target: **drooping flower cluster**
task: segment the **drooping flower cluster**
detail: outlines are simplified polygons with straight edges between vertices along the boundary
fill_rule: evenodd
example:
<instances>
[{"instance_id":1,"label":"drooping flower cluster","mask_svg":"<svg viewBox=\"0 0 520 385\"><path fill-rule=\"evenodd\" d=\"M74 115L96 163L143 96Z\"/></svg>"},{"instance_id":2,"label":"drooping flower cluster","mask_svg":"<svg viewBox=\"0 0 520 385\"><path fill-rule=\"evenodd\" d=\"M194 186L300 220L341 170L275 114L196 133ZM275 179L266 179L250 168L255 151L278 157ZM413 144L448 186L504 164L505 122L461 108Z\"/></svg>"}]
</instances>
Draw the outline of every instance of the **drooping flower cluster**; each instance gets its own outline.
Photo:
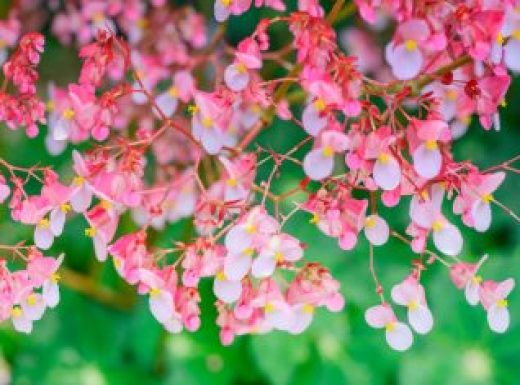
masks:
<instances>
[{"instance_id":1,"label":"drooping flower cluster","mask_svg":"<svg viewBox=\"0 0 520 385\"><path fill-rule=\"evenodd\" d=\"M455 160L451 143L465 133L474 114L485 129L500 128L499 111L512 79L508 72L520 70L520 7L516 1L461 1L456 4L432 1L419 8L409 1L355 0L356 8L339 1L327 13L317 0L299 0L295 11L280 0L215 0L213 14L218 23L263 5L280 13L262 21L234 48L225 43L224 23L213 34L203 15L188 7L172 8L164 1L86 1L49 4L52 32L62 44L77 46L82 68L65 88L46 83L46 106L37 95L38 65L44 44L43 36L33 31L16 42L21 27L17 17L32 11L19 4L6 22L0 21L0 60L3 64L4 83L0 95L0 119L11 128L25 127L29 137L38 135L37 123L45 124L46 147L53 156L72 146L72 178L62 180L51 167L18 167L0 158L0 202L7 202L13 220L34 228L34 246L0 246L27 267L14 271L4 262L0 279L1 319L11 318L16 329L29 333L33 321L58 302L57 271L63 260L43 256L39 250L49 250L73 214L85 218L85 235L92 239L94 254L101 263L111 257L118 274L140 294L148 296L151 314L172 334L201 327L199 281L212 279L222 343L229 344L239 335L280 330L295 334L305 331L318 308L341 312L345 302L333 273L305 252L305 245L283 226L301 210L322 233L337 240L340 249L351 250L366 237L369 245L368 265L381 302L364 313L369 326L385 329L387 342L396 351L411 347L414 333L427 334L435 323L421 279L432 262L445 264L457 288L464 288L470 305L483 304L491 330L504 333L508 326L507 297L515 281L482 281L477 272L481 265L460 260L464 242L460 224L483 233L492 224L492 204L503 209L519 222L518 216L492 196L509 171L517 173L519 156L483 171L468 161ZM412 272L390 291L391 302L407 308L407 323L398 321L375 269L377 252L392 236L410 245L410 253L420 256L412 263ZM262 146L256 139L277 117L299 127L304 138L283 153ZM150 227L160 232L183 218L189 223L184 239L171 239L171 247L158 247L149 236ZM399 233L380 209L381 205L391 210L400 204L410 208L408 225ZM288 162L298 167L304 179L276 195L273 191ZM339 18L352 17L355 8L368 25L337 32L334 24ZM284 23L290 35L286 45L273 50L272 25ZM115 236L126 211L139 228L131 233ZM378 49L375 34L386 28L393 36L384 49ZM260 181L260 167L272 166L268 177ZM293 199L291 212L281 212L288 200ZM27 184L37 183L42 188L35 193ZM339 49L338 39L346 46L348 53ZM428 249L430 239L436 251Z\"/></svg>"}]
</instances>

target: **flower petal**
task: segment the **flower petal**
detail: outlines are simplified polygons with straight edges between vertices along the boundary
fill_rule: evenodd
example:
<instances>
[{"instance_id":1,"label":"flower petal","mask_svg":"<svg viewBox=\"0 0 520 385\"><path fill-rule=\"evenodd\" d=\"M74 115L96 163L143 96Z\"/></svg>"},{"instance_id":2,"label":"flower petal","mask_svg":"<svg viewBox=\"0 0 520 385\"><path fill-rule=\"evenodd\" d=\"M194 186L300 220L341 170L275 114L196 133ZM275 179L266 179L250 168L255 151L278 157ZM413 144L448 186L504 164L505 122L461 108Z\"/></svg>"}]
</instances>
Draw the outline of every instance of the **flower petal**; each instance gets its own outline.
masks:
<instances>
[{"instance_id":1,"label":"flower petal","mask_svg":"<svg viewBox=\"0 0 520 385\"><path fill-rule=\"evenodd\" d=\"M373 177L376 184L382 189L388 191L393 190L399 185L401 178L401 170L399 164L393 157L389 157L388 161L384 163L377 160L374 165L373 172Z\"/></svg>"},{"instance_id":2,"label":"flower petal","mask_svg":"<svg viewBox=\"0 0 520 385\"><path fill-rule=\"evenodd\" d=\"M442 155L438 149L432 150L427 149L425 145L421 145L414 151L413 156L414 169L420 176L426 179L431 179L437 176L441 170L442 162Z\"/></svg>"},{"instance_id":3,"label":"flower petal","mask_svg":"<svg viewBox=\"0 0 520 385\"><path fill-rule=\"evenodd\" d=\"M447 255L452 256L456 256L461 252L463 244L463 239L459 229L452 224L447 223L439 230L433 232L433 241L438 250Z\"/></svg>"},{"instance_id":4,"label":"flower petal","mask_svg":"<svg viewBox=\"0 0 520 385\"><path fill-rule=\"evenodd\" d=\"M399 322L395 322L394 326L386 331L386 340L389 346L393 349L397 351L404 351L408 349L412 345L413 341L413 336L411 331L409 327L403 323Z\"/></svg>"},{"instance_id":5,"label":"flower petal","mask_svg":"<svg viewBox=\"0 0 520 385\"><path fill-rule=\"evenodd\" d=\"M331 175L334 165L334 160L333 156L323 156L323 148L316 148L307 154L304 159L304 171L308 177L314 180L321 180Z\"/></svg>"},{"instance_id":6,"label":"flower petal","mask_svg":"<svg viewBox=\"0 0 520 385\"><path fill-rule=\"evenodd\" d=\"M408 320L410 324L415 331L420 334L426 334L432 330L433 324L433 317L431 311L426 306L422 305L418 305L416 308L408 310Z\"/></svg>"},{"instance_id":7,"label":"flower petal","mask_svg":"<svg viewBox=\"0 0 520 385\"><path fill-rule=\"evenodd\" d=\"M499 306L492 304L488 310L487 314L487 318L489 326L491 330L497 333L504 333L508 329L510 322L510 316L507 307Z\"/></svg>"}]
</instances>

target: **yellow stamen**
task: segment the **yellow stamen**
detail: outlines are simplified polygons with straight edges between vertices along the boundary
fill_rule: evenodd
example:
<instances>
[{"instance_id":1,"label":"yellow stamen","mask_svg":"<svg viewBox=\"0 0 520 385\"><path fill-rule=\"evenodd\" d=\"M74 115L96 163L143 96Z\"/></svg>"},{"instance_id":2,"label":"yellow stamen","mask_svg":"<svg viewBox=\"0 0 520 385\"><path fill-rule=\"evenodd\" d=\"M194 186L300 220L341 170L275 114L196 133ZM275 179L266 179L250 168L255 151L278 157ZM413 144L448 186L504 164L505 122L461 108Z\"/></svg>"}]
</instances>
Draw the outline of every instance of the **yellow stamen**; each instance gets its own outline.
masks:
<instances>
[{"instance_id":1,"label":"yellow stamen","mask_svg":"<svg viewBox=\"0 0 520 385\"><path fill-rule=\"evenodd\" d=\"M46 109L49 111L53 111L55 108L55 102L52 100L48 100L46 104Z\"/></svg>"},{"instance_id":2,"label":"yellow stamen","mask_svg":"<svg viewBox=\"0 0 520 385\"><path fill-rule=\"evenodd\" d=\"M304 313L309 314L313 314L314 312L314 306L310 304L307 303L303 305L302 310Z\"/></svg>"},{"instance_id":3,"label":"yellow stamen","mask_svg":"<svg viewBox=\"0 0 520 385\"><path fill-rule=\"evenodd\" d=\"M45 229L49 228L50 224L48 219L46 218L42 218L38 223L38 227Z\"/></svg>"},{"instance_id":4,"label":"yellow stamen","mask_svg":"<svg viewBox=\"0 0 520 385\"><path fill-rule=\"evenodd\" d=\"M410 311L414 311L418 309L419 307L419 303L418 305L417 301L410 301L408 304L408 308Z\"/></svg>"},{"instance_id":5,"label":"yellow stamen","mask_svg":"<svg viewBox=\"0 0 520 385\"><path fill-rule=\"evenodd\" d=\"M320 98L318 98L314 103L314 105L317 111L321 112L322 111L326 108L326 104L324 100Z\"/></svg>"},{"instance_id":6,"label":"yellow stamen","mask_svg":"<svg viewBox=\"0 0 520 385\"><path fill-rule=\"evenodd\" d=\"M229 187L236 187L237 185L237 179L235 178L228 178L226 182Z\"/></svg>"},{"instance_id":7,"label":"yellow stamen","mask_svg":"<svg viewBox=\"0 0 520 385\"><path fill-rule=\"evenodd\" d=\"M67 120L71 120L73 119L75 115L75 111L73 109L69 108L65 108L62 113L62 117Z\"/></svg>"},{"instance_id":8,"label":"yellow stamen","mask_svg":"<svg viewBox=\"0 0 520 385\"><path fill-rule=\"evenodd\" d=\"M61 280L61 278L60 274L56 273L55 273L53 274L52 274L50 278L52 282L57 283Z\"/></svg>"},{"instance_id":9,"label":"yellow stamen","mask_svg":"<svg viewBox=\"0 0 520 385\"><path fill-rule=\"evenodd\" d=\"M495 40L498 45L502 46L504 43L504 37L502 33L500 32L499 32L496 37Z\"/></svg>"},{"instance_id":10,"label":"yellow stamen","mask_svg":"<svg viewBox=\"0 0 520 385\"><path fill-rule=\"evenodd\" d=\"M438 149L438 145L436 141L434 140L428 140L425 142L425 146L427 150L432 151L436 150Z\"/></svg>"},{"instance_id":11,"label":"yellow stamen","mask_svg":"<svg viewBox=\"0 0 520 385\"><path fill-rule=\"evenodd\" d=\"M82 184L86 181L85 180L82 176L76 176L75 178L74 176L73 183L74 185L79 186L84 185Z\"/></svg>"},{"instance_id":12,"label":"yellow stamen","mask_svg":"<svg viewBox=\"0 0 520 385\"><path fill-rule=\"evenodd\" d=\"M103 209L108 210L112 208L113 206L111 202L106 200L101 200L100 204Z\"/></svg>"},{"instance_id":13,"label":"yellow stamen","mask_svg":"<svg viewBox=\"0 0 520 385\"><path fill-rule=\"evenodd\" d=\"M520 40L520 29L517 29L512 32L512 37L516 40Z\"/></svg>"},{"instance_id":14,"label":"yellow stamen","mask_svg":"<svg viewBox=\"0 0 520 385\"><path fill-rule=\"evenodd\" d=\"M17 318L22 316L23 313L20 307L16 306L11 309L11 315L13 318Z\"/></svg>"},{"instance_id":15,"label":"yellow stamen","mask_svg":"<svg viewBox=\"0 0 520 385\"><path fill-rule=\"evenodd\" d=\"M417 50L417 41L412 39L409 39L405 41L404 46L405 44L405 49L410 52Z\"/></svg>"},{"instance_id":16,"label":"yellow stamen","mask_svg":"<svg viewBox=\"0 0 520 385\"><path fill-rule=\"evenodd\" d=\"M213 126L213 119L209 117L206 117L202 119L202 125L206 128L211 128L209 127Z\"/></svg>"},{"instance_id":17,"label":"yellow stamen","mask_svg":"<svg viewBox=\"0 0 520 385\"><path fill-rule=\"evenodd\" d=\"M92 16L92 21L97 24L101 23L105 18L103 14L104 13L99 12L95 12Z\"/></svg>"},{"instance_id":18,"label":"yellow stamen","mask_svg":"<svg viewBox=\"0 0 520 385\"><path fill-rule=\"evenodd\" d=\"M457 98L457 91L454 89L448 89L445 93L445 98L449 101L455 101Z\"/></svg>"},{"instance_id":19,"label":"yellow stamen","mask_svg":"<svg viewBox=\"0 0 520 385\"><path fill-rule=\"evenodd\" d=\"M247 73L247 67L242 63L240 62L236 64L236 68L239 73L243 74Z\"/></svg>"},{"instance_id":20,"label":"yellow stamen","mask_svg":"<svg viewBox=\"0 0 520 385\"><path fill-rule=\"evenodd\" d=\"M220 0L223 6L226 7L230 7L232 3L233 0Z\"/></svg>"},{"instance_id":21,"label":"yellow stamen","mask_svg":"<svg viewBox=\"0 0 520 385\"><path fill-rule=\"evenodd\" d=\"M322 152L323 156L328 157L332 157L334 155L334 151L332 147L330 146L324 146L322 150Z\"/></svg>"},{"instance_id":22,"label":"yellow stamen","mask_svg":"<svg viewBox=\"0 0 520 385\"><path fill-rule=\"evenodd\" d=\"M64 213L68 213L71 209L71 205L67 203L64 203L60 205L60 210Z\"/></svg>"},{"instance_id":23,"label":"yellow stamen","mask_svg":"<svg viewBox=\"0 0 520 385\"><path fill-rule=\"evenodd\" d=\"M501 308L504 308L508 306L508 301L505 299L499 299L498 301L497 299L496 305Z\"/></svg>"},{"instance_id":24,"label":"yellow stamen","mask_svg":"<svg viewBox=\"0 0 520 385\"><path fill-rule=\"evenodd\" d=\"M282 252L278 251L277 251L274 256L277 263L280 263L284 261L284 256Z\"/></svg>"},{"instance_id":25,"label":"yellow stamen","mask_svg":"<svg viewBox=\"0 0 520 385\"><path fill-rule=\"evenodd\" d=\"M369 229L371 229L375 227L376 225L376 220L375 216L370 216L365 219L365 227Z\"/></svg>"},{"instance_id":26,"label":"yellow stamen","mask_svg":"<svg viewBox=\"0 0 520 385\"><path fill-rule=\"evenodd\" d=\"M380 153L378 157L378 161L382 164L384 165L388 163L390 158L388 154L386 153Z\"/></svg>"},{"instance_id":27,"label":"yellow stamen","mask_svg":"<svg viewBox=\"0 0 520 385\"><path fill-rule=\"evenodd\" d=\"M251 223L249 223L245 225L245 230L248 234L252 234L256 233L257 229L255 225Z\"/></svg>"},{"instance_id":28,"label":"yellow stamen","mask_svg":"<svg viewBox=\"0 0 520 385\"><path fill-rule=\"evenodd\" d=\"M265 304L264 308L264 312L266 313L270 313L274 311L275 310L275 306L270 302L269 302Z\"/></svg>"},{"instance_id":29,"label":"yellow stamen","mask_svg":"<svg viewBox=\"0 0 520 385\"><path fill-rule=\"evenodd\" d=\"M159 290L161 289L153 288L152 288L149 293L151 297L155 297L159 295L161 291Z\"/></svg>"},{"instance_id":30,"label":"yellow stamen","mask_svg":"<svg viewBox=\"0 0 520 385\"><path fill-rule=\"evenodd\" d=\"M27 298L27 303L29 306L33 306L36 305L37 301L37 297L33 294L30 294Z\"/></svg>"},{"instance_id":31,"label":"yellow stamen","mask_svg":"<svg viewBox=\"0 0 520 385\"><path fill-rule=\"evenodd\" d=\"M7 42L3 39L0 38L0 49L2 49L6 47L7 46Z\"/></svg>"},{"instance_id":32,"label":"yellow stamen","mask_svg":"<svg viewBox=\"0 0 520 385\"><path fill-rule=\"evenodd\" d=\"M140 18L137 22L136 24L138 28L142 29L146 29L148 27L149 23L149 21L145 18Z\"/></svg>"},{"instance_id":33,"label":"yellow stamen","mask_svg":"<svg viewBox=\"0 0 520 385\"><path fill-rule=\"evenodd\" d=\"M198 106L194 105L189 105L188 108L188 113L192 115L193 115L198 112L199 109Z\"/></svg>"},{"instance_id":34,"label":"yellow stamen","mask_svg":"<svg viewBox=\"0 0 520 385\"><path fill-rule=\"evenodd\" d=\"M507 102L504 97L500 103L501 107L505 108L506 106L507 108Z\"/></svg>"},{"instance_id":35,"label":"yellow stamen","mask_svg":"<svg viewBox=\"0 0 520 385\"><path fill-rule=\"evenodd\" d=\"M173 98L177 98L179 96L179 92L177 88L174 86L173 86L168 89L168 95Z\"/></svg>"},{"instance_id":36,"label":"yellow stamen","mask_svg":"<svg viewBox=\"0 0 520 385\"><path fill-rule=\"evenodd\" d=\"M481 196L481 199L483 202L488 204L492 202L494 198L493 199L493 195L488 193L489 194L485 194Z\"/></svg>"},{"instance_id":37,"label":"yellow stamen","mask_svg":"<svg viewBox=\"0 0 520 385\"><path fill-rule=\"evenodd\" d=\"M478 275L476 275L471 278L471 279L473 283L477 285L481 283L482 281L482 277Z\"/></svg>"},{"instance_id":38,"label":"yellow stamen","mask_svg":"<svg viewBox=\"0 0 520 385\"><path fill-rule=\"evenodd\" d=\"M320 219L319 215L315 213L314 215L313 213L313 217L308 221L312 224L316 224L318 223Z\"/></svg>"},{"instance_id":39,"label":"yellow stamen","mask_svg":"<svg viewBox=\"0 0 520 385\"><path fill-rule=\"evenodd\" d=\"M216 278L218 281L222 281L226 280L226 276L224 272L223 271L219 271L216 275Z\"/></svg>"},{"instance_id":40,"label":"yellow stamen","mask_svg":"<svg viewBox=\"0 0 520 385\"><path fill-rule=\"evenodd\" d=\"M385 328L387 332L391 332L395 330L396 326L396 323L394 322L390 322L385 325Z\"/></svg>"},{"instance_id":41,"label":"yellow stamen","mask_svg":"<svg viewBox=\"0 0 520 385\"><path fill-rule=\"evenodd\" d=\"M441 231L443 229L444 225L442 221L438 220L436 221L434 221L432 225L432 230L435 232Z\"/></svg>"},{"instance_id":42,"label":"yellow stamen","mask_svg":"<svg viewBox=\"0 0 520 385\"><path fill-rule=\"evenodd\" d=\"M93 237L96 235L97 230L93 227L90 227L85 229L85 235L92 238Z\"/></svg>"},{"instance_id":43,"label":"yellow stamen","mask_svg":"<svg viewBox=\"0 0 520 385\"><path fill-rule=\"evenodd\" d=\"M252 256L254 253L254 249L252 248L247 248L243 250L243 254L247 256Z\"/></svg>"}]
</instances>

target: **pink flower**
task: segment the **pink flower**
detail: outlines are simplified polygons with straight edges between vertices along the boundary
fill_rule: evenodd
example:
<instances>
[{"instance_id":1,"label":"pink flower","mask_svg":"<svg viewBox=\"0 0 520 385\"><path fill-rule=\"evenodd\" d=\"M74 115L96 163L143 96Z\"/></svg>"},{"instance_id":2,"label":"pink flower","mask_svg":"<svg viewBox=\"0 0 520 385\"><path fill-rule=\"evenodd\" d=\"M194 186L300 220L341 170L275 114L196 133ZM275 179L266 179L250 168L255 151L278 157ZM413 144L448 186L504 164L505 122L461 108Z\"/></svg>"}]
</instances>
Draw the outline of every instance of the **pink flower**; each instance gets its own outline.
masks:
<instances>
[{"instance_id":1,"label":"pink flower","mask_svg":"<svg viewBox=\"0 0 520 385\"><path fill-rule=\"evenodd\" d=\"M444 195L444 189L441 185L437 184L432 186L429 193L425 192L423 196L417 195L413 196L410 207L410 216L414 224L425 230L433 232L433 241L435 245L442 253L452 256L458 255L462 249L463 239L459 229L452 224L448 222L441 212L441 208Z\"/></svg>"},{"instance_id":2,"label":"pink flower","mask_svg":"<svg viewBox=\"0 0 520 385\"><path fill-rule=\"evenodd\" d=\"M424 55L421 49L424 49L424 43L430 36L430 30L427 23L423 20L419 19L410 19L400 24L396 32L397 40L387 46L386 53L386 57L396 78L402 80L407 80L416 77L420 72L422 68L424 60Z\"/></svg>"},{"instance_id":3,"label":"pink flower","mask_svg":"<svg viewBox=\"0 0 520 385\"><path fill-rule=\"evenodd\" d=\"M478 304L480 300L480 290L482 282L482 277L476 274L483 262L487 259L487 255L484 255L478 263L474 264L461 262L453 264L450 268L450 277L456 286L456 287L460 289L464 288L466 300L470 305L474 306Z\"/></svg>"},{"instance_id":4,"label":"pink flower","mask_svg":"<svg viewBox=\"0 0 520 385\"><path fill-rule=\"evenodd\" d=\"M272 275L273 274L277 264L296 261L302 258L303 252L299 241L295 238L287 234L281 233L272 236L266 244L260 251L258 256L254 261L252 265L252 275L256 278L264 278Z\"/></svg>"},{"instance_id":5,"label":"pink flower","mask_svg":"<svg viewBox=\"0 0 520 385\"><path fill-rule=\"evenodd\" d=\"M372 328L385 328L386 341L391 348L398 351L405 351L413 344L413 336L409 327L405 324L398 321L391 307L387 303L369 308L365 313L365 320Z\"/></svg>"},{"instance_id":6,"label":"pink flower","mask_svg":"<svg viewBox=\"0 0 520 385\"><path fill-rule=\"evenodd\" d=\"M390 230L387 222L378 215L374 214L369 216L365 219L365 223L364 230L365 235L371 244L375 246L380 246L386 243L389 237Z\"/></svg>"},{"instance_id":7,"label":"pink flower","mask_svg":"<svg viewBox=\"0 0 520 385\"><path fill-rule=\"evenodd\" d=\"M442 165L442 155L440 151L438 142L446 142L450 141L451 137L448 125L444 121L438 120L428 120L424 121L414 120L413 123L417 131L417 137L419 141L418 145L412 153L414 166L415 171L422 177L426 179L431 179L439 175Z\"/></svg>"},{"instance_id":8,"label":"pink flower","mask_svg":"<svg viewBox=\"0 0 520 385\"><path fill-rule=\"evenodd\" d=\"M335 131L326 131L321 134L318 146L307 154L304 159L303 165L306 175L310 178L316 180L321 180L331 175L334 167L334 154L344 152L348 149L349 143L348 137L343 133Z\"/></svg>"},{"instance_id":9,"label":"pink flower","mask_svg":"<svg viewBox=\"0 0 520 385\"><path fill-rule=\"evenodd\" d=\"M510 318L508 307L507 297L514 287L515 283L514 279L510 278L498 283L494 281L486 281L482 283L479 293L481 302L487 313L487 318L489 326L494 332L501 333L505 332L509 326Z\"/></svg>"},{"instance_id":10,"label":"pink flower","mask_svg":"<svg viewBox=\"0 0 520 385\"><path fill-rule=\"evenodd\" d=\"M426 334L433 328L433 317L427 305L423 286L419 284L419 283L415 277L411 275L405 279L402 283L394 286L391 293L393 301L397 304L408 307L408 320L413 329L418 333L422 334Z\"/></svg>"}]
</instances>

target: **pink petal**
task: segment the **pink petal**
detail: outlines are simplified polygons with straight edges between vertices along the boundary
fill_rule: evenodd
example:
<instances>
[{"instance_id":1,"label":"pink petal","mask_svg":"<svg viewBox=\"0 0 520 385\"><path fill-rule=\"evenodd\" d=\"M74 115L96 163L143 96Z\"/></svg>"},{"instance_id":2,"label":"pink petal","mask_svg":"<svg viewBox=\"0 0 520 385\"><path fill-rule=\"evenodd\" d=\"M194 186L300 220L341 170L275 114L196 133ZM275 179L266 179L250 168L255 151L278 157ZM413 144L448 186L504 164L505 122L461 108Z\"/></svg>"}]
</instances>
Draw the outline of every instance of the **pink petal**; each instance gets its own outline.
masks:
<instances>
[{"instance_id":1,"label":"pink petal","mask_svg":"<svg viewBox=\"0 0 520 385\"><path fill-rule=\"evenodd\" d=\"M227 249L230 253L237 254L252 246L252 235L246 231L243 225L237 225L230 229L225 238L225 245Z\"/></svg>"},{"instance_id":2,"label":"pink petal","mask_svg":"<svg viewBox=\"0 0 520 385\"><path fill-rule=\"evenodd\" d=\"M231 281L227 279L221 279L220 280L218 276L214 281L213 290L217 298L226 303L233 303L239 299L242 291L242 286L240 281Z\"/></svg>"},{"instance_id":3,"label":"pink petal","mask_svg":"<svg viewBox=\"0 0 520 385\"><path fill-rule=\"evenodd\" d=\"M400 80L408 80L413 78L419 74L423 63L423 56L419 48L411 52L406 49L404 44L401 44L394 48L388 59L389 62L392 67L392 71L395 77Z\"/></svg>"},{"instance_id":4,"label":"pink petal","mask_svg":"<svg viewBox=\"0 0 520 385\"><path fill-rule=\"evenodd\" d=\"M52 280L48 279L43 283L42 290L42 296L45 302L48 307L53 308L59 303L60 294L59 293L59 286Z\"/></svg>"},{"instance_id":5,"label":"pink petal","mask_svg":"<svg viewBox=\"0 0 520 385\"><path fill-rule=\"evenodd\" d=\"M376 215L372 215L367 218L367 224L364 229L365 235L370 243L375 246L380 246L386 243L389 237L389 227L386 221L382 218ZM374 223L372 224L372 220Z\"/></svg>"},{"instance_id":6,"label":"pink petal","mask_svg":"<svg viewBox=\"0 0 520 385\"><path fill-rule=\"evenodd\" d=\"M225 258L224 265L224 272L226 277L230 280L235 281L239 281L247 275L251 266L252 262L251 256L241 253L242 254L229 255Z\"/></svg>"},{"instance_id":7,"label":"pink petal","mask_svg":"<svg viewBox=\"0 0 520 385\"><path fill-rule=\"evenodd\" d=\"M513 71L520 72L520 41L513 38L504 46L504 61L507 67Z\"/></svg>"},{"instance_id":8,"label":"pink petal","mask_svg":"<svg viewBox=\"0 0 520 385\"><path fill-rule=\"evenodd\" d=\"M222 2L222 0L215 0L214 8L214 12L215 18L218 22L222 22L226 21L229 17L230 13L230 8L229 6L225 6Z\"/></svg>"},{"instance_id":9,"label":"pink petal","mask_svg":"<svg viewBox=\"0 0 520 385\"><path fill-rule=\"evenodd\" d=\"M253 276L257 278L263 278L273 275L276 265L276 261L274 257L260 255L260 256L255 259L252 265L251 271Z\"/></svg>"},{"instance_id":10,"label":"pink petal","mask_svg":"<svg viewBox=\"0 0 520 385\"><path fill-rule=\"evenodd\" d=\"M479 293L480 289L480 285L479 284L474 282L472 276L465 286L465 297L467 301L470 305L475 306L479 303L480 299Z\"/></svg>"},{"instance_id":11,"label":"pink petal","mask_svg":"<svg viewBox=\"0 0 520 385\"><path fill-rule=\"evenodd\" d=\"M386 324L395 320L395 316L392 310L389 306L381 305L377 305L366 310L365 315L365 319L368 324L369 325L374 328L383 328Z\"/></svg>"},{"instance_id":12,"label":"pink petal","mask_svg":"<svg viewBox=\"0 0 520 385\"><path fill-rule=\"evenodd\" d=\"M149 301L149 305L151 313L155 317L158 322L163 323L167 321L172 315L174 311L174 304L172 295L168 291L164 290L159 290L157 291L153 290L150 294Z\"/></svg>"},{"instance_id":13,"label":"pink petal","mask_svg":"<svg viewBox=\"0 0 520 385\"><path fill-rule=\"evenodd\" d=\"M480 232L484 232L488 230L491 224L491 216L492 216L490 204L482 201L483 200L479 199L472 204L471 215L473 219L473 223L476 230Z\"/></svg>"},{"instance_id":14,"label":"pink petal","mask_svg":"<svg viewBox=\"0 0 520 385\"><path fill-rule=\"evenodd\" d=\"M328 120L326 116L320 116L320 113L317 109L314 103L309 103L305 108L302 115L302 121L303 127L307 133L313 136L316 136L326 127Z\"/></svg>"},{"instance_id":15,"label":"pink petal","mask_svg":"<svg viewBox=\"0 0 520 385\"><path fill-rule=\"evenodd\" d=\"M35 227L34 238L34 242L36 246L40 249L45 250L49 249L52 245L54 238L54 236L51 231L50 228L43 228L38 225Z\"/></svg>"}]
</instances>

